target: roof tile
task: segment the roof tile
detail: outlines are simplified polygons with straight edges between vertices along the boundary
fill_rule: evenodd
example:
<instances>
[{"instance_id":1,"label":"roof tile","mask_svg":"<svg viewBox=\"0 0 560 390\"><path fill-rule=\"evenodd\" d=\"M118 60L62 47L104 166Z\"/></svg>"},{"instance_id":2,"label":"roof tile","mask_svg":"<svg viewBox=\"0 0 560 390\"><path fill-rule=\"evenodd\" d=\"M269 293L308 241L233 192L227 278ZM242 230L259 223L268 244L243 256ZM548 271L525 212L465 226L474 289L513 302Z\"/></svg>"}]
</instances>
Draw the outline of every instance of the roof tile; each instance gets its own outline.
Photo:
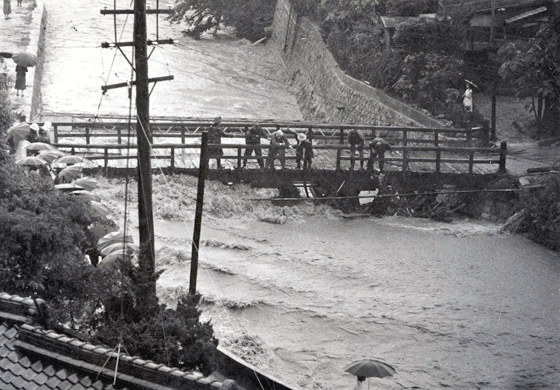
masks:
<instances>
[{"instance_id":1,"label":"roof tile","mask_svg":"<svg viewBox=\"0 0 560 390\"><path fill-rule=\"evenodd\" d=\"M50 365L44 369L43 372L46 375L50 377L54 376L56 372L53 366L51 365Z\"/></svg>"},{"instance_id":2,"label":"roof tile","mask_svg":"<svg viewBox=\"0 0 560 390\"><path fill-rule=\"evenodd\" d=\"M55 375L48 380L47 381L44 385L47 386L52 389L56 388L56 387L60 382L60 381Z\"/></svg>"},{"instance_id":3,"label":"roof tile","mask_svg":"<svg viewBox=\"0 0 560 390\"><path fill-rule=\"evenodd\" d=\"M49 378L45 373L41 372L35 377L33 379L34 382L40 385L44 384Z\"/></svg>"},{"instance_id":4,"label":"roof tile","mask_svg":"<svg viewBox=\"0 0 560 390\"><path fill-rule=\"evenodd\" d=\"M76 373L74 373L67 378L72 384L74 384L78 383L80 378L79 377Z\"/></svg>"},{"instance_id":5,"label":"roof tile","mask_svg":"<svg viewBox=\"0 0 560 390\"><path fill-rule=\"evenodd\" d=\"M32 363L30 359L26 356L23 356L19 361L19 365L20 363L23 367L27 368L31 367Z\"/></svg>"},{"instance_id":6,"label":"roof tile","mask_svg":"<svg viewBox=\"0 0 560 390\"><path fill-rule=\"evenodd\" d=\"M67 378L68 374L67 370L64 368L63 368L56 373L56 377L57 377L61 380L63 380Z\"/></svg>"},{"instance_id":7,"label":"roof tile","mask_svg":"<svg viewBox=\"0 0 560 390\"><path fill-rule=\"evenodd\" d=\"M15 376L11 381L12 384L18 388L22 388L27 382L24 378L19 376Z\"/></svg>"},{"instance_id":8,"label":"roof tile","mask_svg":"<svg viewBox=\"0 0 560 390\"><path fill-rule=\"evenodd\" d=\"M2 390L18 390L14 385L10 384L2 384Z\"/></svg>"},{"instance_id":9,"label":"roof tile","mask_svg":"<svg viewBox=\"0 0 560 390\"><path fill-rule=\"evenodd\" d=\"M87 387L91 386L92 382L91 378L87 376L85 376L80 380L80 384L81 384L86 387Z\"/></svg>"},{"instance_id":10,"label":"roof tile","mask_svg":"<svg viewBox=\"0 0 560 390\"><path fill-rule=\"evenodd\" d=\"M2 344L0 340L0 357L4 357L8 355L12 350L6 345L6 341L5 340Z\"/></svg>"},{"instance_id":11,"label":"roof tile","mask_svg":"<svg viewBox=\"0 0 560 390\"><path fill-rule=\"evenodd\" d=\"M99 380L96 381L96 382L92 384L92 388L96 389L97 390L102 390L104 386L104 384Z\"/></svg>"},{"instance_id":12,"label":"roof tile","mask_svg":"<svg viewBox=\"0 0 560 390\"><path fill-rule=\"evenodd\" d=\"M0 369L3 371L9 370L15 363L10 360L6 358L0 360Z\"/></svg>"},{"instance_id":13,"label":"roof tile","mask_svg":"<svg viewBox=\"0 0 560 390\"><path fill-rule=\"evenodd\" d=\"M18 362L20 357L18 353L14 351L12 351L7 357L8 359L14 363L16 363Z\"/></svg>"},{"instance_id":14,"label":"roof tile","mask_svg":"<svg viewBox=\"0 0 560 390\"><path fill-rule=\"evenodd\" d=\"M38 372L38 373L43 371L43 364L39 359L38 361L34 363L31 367L34 371Z\"/></svg>"},{"instance_id":15,"label":"roof tile","mask_svg":"<svg viewBox=\"0 0 560 390\"><path fill-rule=\"evenodd\" d=\"M14 338L17 334L17 329L14 327L12 327L3 332L4 337L10 339Z\"/></svg>"},{"instance_id":16,"label":"roof tile","mask_svg":"<svg viewBox=\"0 0 560 390\"><path fill-rule=\"evenodd\" d=\"M17 376L21 376L21 375L26 369L19 364L17 363L16 363L12 365L11 366L9 369L13 374Z\"/></svg>"},{"instance_id":17,"label":"roof tile","mask_svg":"<svg viewBox=\"0 0 560 390\"><path fill-rule=\"evenodd\" d=\"M79 383L73 385L72 390L86 390L86 388L82 385Z\"/></svg>"},{"instance_id":18,"label":"roof tile","mask_svg":"<svg viewBox=\"0 0 560 390\"><path fill-rule=\"evenodd\" d=\"M65 380L58 384L57 389L64 390L68 390L72 388L72 384L70 381L66 380Z\"/></svg>"},{"instance_id":19,"label":"roof tile","mask_svg":"<svg viewBox=\"0 0 560 390\"><path fill-rule=\"evenodd\" d=\"M39 387L39 385L33 382L27 382L23 387L24 390L37 390Z\"/></svg>"},{"instance_id":20,"label":"roof tile","mask_svg":"<svg viewBox=\"0 0 560 390\"><path fill-rule=\"evenodd\" d=\"M1 380L7 383L12 383L12 381L15 377L16 378L10 371L5 371L0 377Z\"/></svg>"}]
</instances>

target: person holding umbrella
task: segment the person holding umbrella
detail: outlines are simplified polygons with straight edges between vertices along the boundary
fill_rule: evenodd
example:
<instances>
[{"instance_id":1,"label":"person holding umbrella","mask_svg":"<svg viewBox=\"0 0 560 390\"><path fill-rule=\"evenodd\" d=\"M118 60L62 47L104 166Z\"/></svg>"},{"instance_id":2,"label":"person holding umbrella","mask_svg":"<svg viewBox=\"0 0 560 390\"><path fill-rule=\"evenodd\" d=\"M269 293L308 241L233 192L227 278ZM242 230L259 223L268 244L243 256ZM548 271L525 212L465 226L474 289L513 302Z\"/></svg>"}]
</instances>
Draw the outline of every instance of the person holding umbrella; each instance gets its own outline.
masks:
<instances>
[{"instance_id":1,"label":"person holding umbrella","mask_svg":"<svg viewBox=\"0 0 560 390\"><path fill-rule=\"evenodd\" d=\"M16 80L15 82L16 96L19 96L21 90L21 95L23 98L24 94L24 90L26 89L26 74L28 71L27 67L22 66L20 65L16 65Z\"/></svg>"},{"instance_id":2,"label":"person holding umbrella","mask_svg":"<svg viewBox=\"0 0 560 390\"><path fill-rule=\"evenodd\" d=\"M3 12L5 16L5 20L10 19L9 15L11 14L11 0L4 0L3 3Z\"/></svg>"},{"instance_id":3,"label":"person holding umbrella","mask_svg":"<svg viewBox=\"0 0 560 390\"><path fill-rule=\"evenodd\" d=\"M12 59L16 64L16 77L15 88L17 92L17 96L19 96L19 92L21 89L21 96L24 97L23 92L26 87L26 74L28 70L27 68L37 65L37 59L35 55L28 53L23 52L12 55Z\"/></svg>"}]
</instances>

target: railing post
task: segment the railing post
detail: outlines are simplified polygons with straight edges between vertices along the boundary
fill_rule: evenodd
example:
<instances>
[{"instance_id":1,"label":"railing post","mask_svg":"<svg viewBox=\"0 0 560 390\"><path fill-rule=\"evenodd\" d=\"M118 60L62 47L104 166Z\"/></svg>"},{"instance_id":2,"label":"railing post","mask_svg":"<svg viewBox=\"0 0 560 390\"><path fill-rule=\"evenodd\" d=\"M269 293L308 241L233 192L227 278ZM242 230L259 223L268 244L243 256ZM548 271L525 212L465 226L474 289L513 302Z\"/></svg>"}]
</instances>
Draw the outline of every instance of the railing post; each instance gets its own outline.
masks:
<instances>
[{"instance_id":1,"label":"railing post","mask_svg":"<svg viewBox=\"0 0 560 390\"><path fill-rule=\"evenodd\" d=\"M121 142L121 128L119 128L121 127L117 128L118 136L118 143L120 146Z\"/></svg>"},{"instance_id":2,"label":"railing post","mask_svg":"<svg viewBox=\"0 0 560 390\"><path fill-rule=\"evenodd\" d=\"M441 168L441 151L439 148L439 132L436 130L434 133L434 145L437 149L436 154L436 173L438 173L439 175Z\"/></svg>"},{"instance_id":3,"label":"railing post","mask_svg":"<svg viewBox=\"0 0 560 390\"><path fill-rule=\"evenodd\" d=\"M174 170L175 166L175 148L173 147L172 146L170 152L171 156L170 165L171 170Z\"/></svg>"},{"instance_id":4,"label":"railing post","mask_svg":"<svg viewBox=\"0 0 560 390\"><path fill-rule=\"evenodd\" d=\"M408 135L406 130L403 130L403 172L409 171L408 170L408 161L409 155L408 157L408 152L407 145L408 147L407 140L407 135Z\"/></svg>"},{"instance_id":5,"label":"railing post","mask_svg":"<svg viewBox=\"0 0 560 390\"><path fill-rule=\"evenodd\" d=\"M89 127L87 127L85 128L86 138L86 144L90 145L90 131Z\"/></svg>"},{"instance_id":6,"label":"railing post","mask_svg":"<svg viewBox=\"0 0 560 390\"><path fill-rule=\"evenodd\" d=\"M337 152L336 170L340 170L341 168L341 159L342 149L338 149ZM340 128L339 136L339 140L341 147L344 143L344 132L343 128Z\"/></svg>"},{"instance_id":7,"label":"railing post","mask_svg":"<svg viewBox=\"0 0 560 390\"><path fill-rule=\"evenodd\" d=\"M106 146L104 149L104 158L105 174L106 178L108 175L108 149Z\"/></svg>"},{"instance_id":8,"label":"railing post","mask_svg":"<svg viewBox=\"0 0 560 390\"><path fill-rule=\"evenodd\" d=\"M507 143L503 140L500 145L500 150L499 169L499 173L503 174L506 173L506 161L507 147Z\"/></svg>"},{"instance_id":9,"label":"railing post","mask_svg":"<svg viewBox=\"0 0 560 390\"><path fill-rule=\"evenodd\" d=\"M242 168L242 159L241 161L242 155L242 149L239 145L237 148L237 168L240 169Z\"/></svg>"},{"instance_id":10,"label":"railing post","mask_svg":"<svg viewBox=\"0 0 560 390\"><path fill-rule=\"evenodd\" d=\"M474 163L474 152L472 151L470 152L469 153L469 174L471 174L473 173Z\"/></svg>"},{"instance_id":11,"label":"railing post","mask_svg":"<svg viewBox=\"0 0 560 390\"><path fill-rule=\"evenodd\" d=\"M58 125L55 124L54 127L54 143L57 144L58 142Z\"/></svg>"},{"instance_id":12,"label":"railing post","mask_svg":"<svg viewBox=\"0 0 560 390\"><path fill-rule=\"evenodd\" d=\"M184 144L185 144L185 130L184 126L181 130L181 143Z\"/></svg>"}]
</instances>

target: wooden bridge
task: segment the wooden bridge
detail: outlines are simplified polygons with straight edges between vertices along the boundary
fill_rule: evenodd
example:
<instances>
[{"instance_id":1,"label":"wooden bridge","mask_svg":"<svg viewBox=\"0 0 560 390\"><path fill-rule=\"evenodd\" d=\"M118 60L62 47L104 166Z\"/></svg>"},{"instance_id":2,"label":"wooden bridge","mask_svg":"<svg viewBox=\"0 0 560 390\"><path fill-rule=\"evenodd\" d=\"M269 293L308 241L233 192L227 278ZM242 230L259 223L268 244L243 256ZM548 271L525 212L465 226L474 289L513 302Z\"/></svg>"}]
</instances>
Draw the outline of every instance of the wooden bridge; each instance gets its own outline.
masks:
<instances>
[{"instance_id":1,"label":"wooden bridge","mask_svg":"<svg viewBox=\"0 0 560 390\"><path fill-rule=\"evenodd\" d=\"M502 143L500 148L488 147L488 133L481 128L470 129L385 127L349 124L326 124L295 122L277 122L265 121L260 123L267 137L280 128L295 147L297 133L307 133L313 144L314 156L312 168L322 171L341 171L349 168L351 159L346 137L351 128L359 130L365 135L364 160L369 160L368 145L375 135L383 138L392 145L392 151L385 156L385 170L391 172L421 172L441 174L491 174L506 172L506 144ZM61 122L54 122L53 144L62 150L84 156L96 162L100 169L136 168L136 123L129 123L123 119L111 118L102 120L96 119ZM175 171L197 170L199 165L201 135L212 123L207 120L198 120L161 118L152 120L153 142L152 146L153 168ZM244 157L245 132L257 122L248 121L223 121L222 127L229 135L222 137L221 145L214 145L223 149L222 164L226 171L240 170L247 159L247 170L259 170L255 156ZM286 151L286 170L295 170L295 152ZM265 159L267 154L268 140L263 137L261 147ZM214 156L210 156L210 170L215 169ZM359 157L356 157L356 169L360 166Z\"/></svg>"}]
</instances>

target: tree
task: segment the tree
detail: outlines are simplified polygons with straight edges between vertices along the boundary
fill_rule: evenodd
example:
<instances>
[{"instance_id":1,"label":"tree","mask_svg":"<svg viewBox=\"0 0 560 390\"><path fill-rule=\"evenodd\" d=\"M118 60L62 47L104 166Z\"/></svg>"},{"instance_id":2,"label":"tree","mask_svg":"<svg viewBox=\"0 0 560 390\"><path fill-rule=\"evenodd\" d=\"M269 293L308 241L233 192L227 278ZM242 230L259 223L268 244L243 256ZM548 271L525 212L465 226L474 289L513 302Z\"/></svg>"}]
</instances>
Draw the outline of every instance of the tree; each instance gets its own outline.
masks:
<instances>
[{"instance_id":1,"label":"tree","mask_svg":"<svg viewBox=\"0 0 560 390\"><path fill-rule=\"evenodd\" d=\"M214 30L215 32L222 26L231 26L235 28L237 36L253 40L257 40L263 38L266 34L264 28L272 24L274 14L275 0L179 0L175 8L175 13L169 18L173 22L186 22L190 27L182 32L198 40L203 32Z\"/></svg>"},{"instance_id":2,"label":"tree","mask_svg":"<svg viewBox=\"0 0 560 390\"><path fill-rule=\"evenodd\" d=\"M552 22L542 25L535 38L525 42L514 42L504 45L497 54L501 64L498 75L515 86L517 96L523 98L532 98L532 103L529 109L534 113L540 136L544 131L554 136L558 134L557 124L559 119L560 87L560 18L555 18Z\"/></svg>"}]
</instances>

